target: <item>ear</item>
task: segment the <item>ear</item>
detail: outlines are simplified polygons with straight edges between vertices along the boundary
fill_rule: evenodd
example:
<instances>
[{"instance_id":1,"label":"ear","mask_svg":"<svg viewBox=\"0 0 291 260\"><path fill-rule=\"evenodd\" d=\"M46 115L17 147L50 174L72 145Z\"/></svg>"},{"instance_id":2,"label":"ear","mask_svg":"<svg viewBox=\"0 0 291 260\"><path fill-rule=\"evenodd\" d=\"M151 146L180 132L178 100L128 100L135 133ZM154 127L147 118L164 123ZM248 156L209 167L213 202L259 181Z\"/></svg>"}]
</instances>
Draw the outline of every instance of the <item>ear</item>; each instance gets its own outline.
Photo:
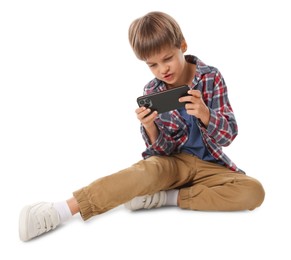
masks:
<instances>
[{"instance_id":1,"label":"ear","mask_svg":"<svg viewBox=\"0 0 291 260\"><path fill-rule=\"evenodd\" d=\"M187 44L185 40L183 40L181 44L181 49L184 54L187 50Z\"/></svg>"}]
</instances>

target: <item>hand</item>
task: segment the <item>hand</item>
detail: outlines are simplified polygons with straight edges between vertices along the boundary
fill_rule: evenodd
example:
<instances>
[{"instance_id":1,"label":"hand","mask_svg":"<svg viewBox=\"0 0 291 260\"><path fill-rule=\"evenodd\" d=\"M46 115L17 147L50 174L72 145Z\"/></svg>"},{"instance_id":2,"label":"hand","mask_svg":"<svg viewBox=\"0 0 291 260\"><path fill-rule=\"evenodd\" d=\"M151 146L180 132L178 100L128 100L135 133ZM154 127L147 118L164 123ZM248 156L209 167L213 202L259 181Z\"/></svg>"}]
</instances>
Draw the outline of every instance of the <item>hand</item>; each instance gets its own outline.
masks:
<instances>
[{"instance_id":1,"label":"hand","mask_svg":"<svg viewBox=\"0 0 291 260\"><path fill-rule=\"evenodd\" d=\"M153 111L151 114L151 110L148 108L144 107L140 107L135 110L138 119L141 123L146 129L155 126L154 121L155 120L158 113L156 112L158 111Z\"/></svg>"},{"instance_id":2,"label":"hand","mask_svg":"<svg viewBox=\"0 0 291 260\"><path fill-rule=\"evenodd\" d=\"M153 111L151 114L151 110L149 108L141 107L135 110L137 117L143 126L147 134L151 144L152 144L157 140L159 132L157 127L154 122L154 121L158 114L157 111Z\"/></svg>"},{"instance_id":3,"label":"hand","mask_svg":"<svg viewBox=\"0 0 291 260\"><path fill-rule=\"evenodd\" d=\"M198 90L189 90L188 92L189 96L181 97L178 102L187 102L185 105L186 112L190 115L192 115L201 120L203 124L207 127L210 119L210 113L209 109L203 101L201 92Z\"/></svg>"}]
</instances>

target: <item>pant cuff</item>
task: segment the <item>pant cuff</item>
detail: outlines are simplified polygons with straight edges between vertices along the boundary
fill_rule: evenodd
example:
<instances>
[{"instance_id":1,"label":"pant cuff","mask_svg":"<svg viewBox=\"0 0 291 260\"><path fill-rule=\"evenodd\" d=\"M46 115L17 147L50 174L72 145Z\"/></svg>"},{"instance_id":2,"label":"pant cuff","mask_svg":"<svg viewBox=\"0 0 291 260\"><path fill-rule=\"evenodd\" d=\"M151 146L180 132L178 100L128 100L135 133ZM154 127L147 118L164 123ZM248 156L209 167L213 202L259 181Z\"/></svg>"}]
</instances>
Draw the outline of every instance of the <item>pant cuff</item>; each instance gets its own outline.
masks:
<instances>
[{"instance_id":1,"label":"pant cuff","mask_svg":"<svg viewBox=\"0 0 291 260\"><path fill-rule=\"evenodd\" d=\"M91 205L90 205L88 197L84 188L78 190L74 192L73 191L73 195L77 201L79 205L80 213L80 214L84 221L88 220L90 218L94 215L92 209Z\"/></svg>"},{"instance_id":2,"label":"pant cuff","mask_svg":"<svg viewBox=\"0 0 291 260\"><path fill-rule=\"evenodd\" d=\"M190 208L188 197L189 199L189 189L181 189L179 192L179 196L178 203L179 207L183 209L189 209L189 206Z\"/></svg>"}]
</instances>

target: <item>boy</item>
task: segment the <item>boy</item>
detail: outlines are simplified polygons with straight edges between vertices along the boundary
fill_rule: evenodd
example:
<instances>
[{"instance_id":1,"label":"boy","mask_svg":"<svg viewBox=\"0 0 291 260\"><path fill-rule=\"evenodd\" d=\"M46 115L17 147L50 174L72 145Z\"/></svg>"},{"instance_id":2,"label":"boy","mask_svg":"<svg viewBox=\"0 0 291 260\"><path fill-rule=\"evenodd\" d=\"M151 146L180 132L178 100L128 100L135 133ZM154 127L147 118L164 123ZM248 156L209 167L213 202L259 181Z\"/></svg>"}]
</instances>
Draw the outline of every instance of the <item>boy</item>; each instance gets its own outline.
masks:
<instances>
[{"instance_id":1,"label":"boy","mask_svg":"<svg viewBox=\"0 0 291 260\"><path fill-rule=\"evenodd\" d=\"M159 115L146 107L136 108L137 119L141 122L141 132L146 145L146 149L143 154L144 159L128 168L111 175L99 179L73 193L73 197L66 201L55 203L42 202L24 207L20 213L19 228L20 240L26 241L54 229L61 223L79 212L84 221L95 215L100 214L124 203L127 208L133 210L154 208L170 205L176 205L183 209L224 211L251 210L261 205L264 199L264 189L258 181L244 174L223 152L221 147L229 145L237 134L237 124L227 96L227 89L222 76L216 68L206 65L195 56L185 55L187 44L179 26L173 18L163 12L152 12L132 22L129 29L129 40L136 57L146 62L155 77L146 85L144 90L145 94L171 89L183 85L189 85L189 96L180 98L179 102L187 102L184 108L164 113Z\"/></svg>"}]
</instances>

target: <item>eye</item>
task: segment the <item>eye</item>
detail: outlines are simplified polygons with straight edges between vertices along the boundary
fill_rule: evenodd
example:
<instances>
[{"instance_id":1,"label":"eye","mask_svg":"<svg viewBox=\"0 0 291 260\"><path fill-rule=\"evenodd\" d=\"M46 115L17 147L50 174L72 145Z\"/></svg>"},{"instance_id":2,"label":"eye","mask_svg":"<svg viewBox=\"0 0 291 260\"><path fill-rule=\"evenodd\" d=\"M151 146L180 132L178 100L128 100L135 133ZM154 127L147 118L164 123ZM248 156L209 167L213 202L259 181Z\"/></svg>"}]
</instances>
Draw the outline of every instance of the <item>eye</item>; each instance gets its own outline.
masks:
<instances>
[{"instance_id":1,"label":"eye","mask_svg":"<svg viewBox=\"0 0 291 260\"><path fill-rule=\"evenodd\" d=\"M172 56L168 57L167 58L166 56L165 61L169 61L174 57Z\"/></svg>"},{"instance_id":2,"label":"eye","mask_svg":"<svg viewBox=\"0 0 291 260\"><path fill-rule=\"evenodd\" d=\"M151 68L155 67L157 65L155 64L149 64L148 66Z\"/></svg>"}]
</instances>

